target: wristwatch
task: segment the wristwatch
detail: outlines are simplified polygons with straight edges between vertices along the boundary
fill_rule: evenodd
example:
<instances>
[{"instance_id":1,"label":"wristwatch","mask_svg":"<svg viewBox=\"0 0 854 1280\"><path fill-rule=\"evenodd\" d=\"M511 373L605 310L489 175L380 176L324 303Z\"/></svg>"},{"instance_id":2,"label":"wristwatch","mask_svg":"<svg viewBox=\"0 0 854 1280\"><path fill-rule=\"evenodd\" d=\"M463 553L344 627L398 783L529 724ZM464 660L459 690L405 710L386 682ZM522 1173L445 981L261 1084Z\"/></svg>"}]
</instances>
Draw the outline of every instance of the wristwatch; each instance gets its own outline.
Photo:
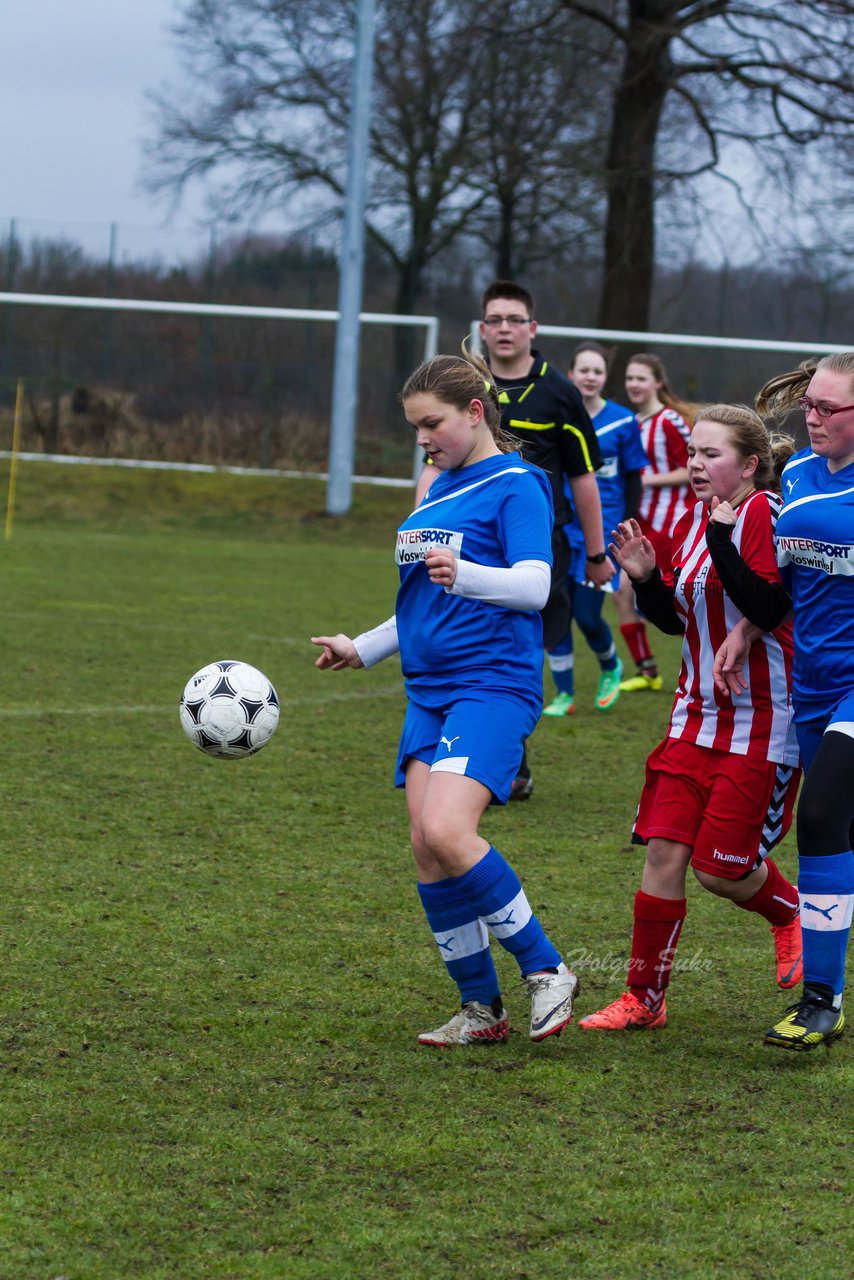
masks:
<instances>
[{"instance_id":1,"label":"wristwatch","mask_svg":"<svg viewBox=\"0 0 854 1280\"><path fill-rule=\"evenodd\" d=\"M586 554L586 560L591 563L598 565L602 564L607 560L606 552L603 551L594 555Z\"/></svg>"}]
</instances>

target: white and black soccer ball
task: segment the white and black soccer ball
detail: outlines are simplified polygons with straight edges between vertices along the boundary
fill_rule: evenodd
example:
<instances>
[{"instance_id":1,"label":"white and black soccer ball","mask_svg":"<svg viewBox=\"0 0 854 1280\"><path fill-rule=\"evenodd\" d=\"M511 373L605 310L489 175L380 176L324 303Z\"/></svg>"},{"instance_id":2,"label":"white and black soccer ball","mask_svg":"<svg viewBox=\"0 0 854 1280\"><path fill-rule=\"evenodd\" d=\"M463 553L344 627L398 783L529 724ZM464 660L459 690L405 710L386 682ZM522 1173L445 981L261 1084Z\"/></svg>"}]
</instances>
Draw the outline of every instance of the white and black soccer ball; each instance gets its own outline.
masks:
<instances>
[{"instance_id":1,"label":"white and black soccer ball","mask_svg":"<svg viewBox=\"0 0 854 1280\"><path fill-rule=\"evenodd\" d=\"M234 659L212 662L194 674L185 686L179 707L181 724L186 735L199 749L212 756L228 759L240 758L254 754L268 743L279 722L279 703L275 689L267 677L250 665Z\"/></svg>"}]
</instances>

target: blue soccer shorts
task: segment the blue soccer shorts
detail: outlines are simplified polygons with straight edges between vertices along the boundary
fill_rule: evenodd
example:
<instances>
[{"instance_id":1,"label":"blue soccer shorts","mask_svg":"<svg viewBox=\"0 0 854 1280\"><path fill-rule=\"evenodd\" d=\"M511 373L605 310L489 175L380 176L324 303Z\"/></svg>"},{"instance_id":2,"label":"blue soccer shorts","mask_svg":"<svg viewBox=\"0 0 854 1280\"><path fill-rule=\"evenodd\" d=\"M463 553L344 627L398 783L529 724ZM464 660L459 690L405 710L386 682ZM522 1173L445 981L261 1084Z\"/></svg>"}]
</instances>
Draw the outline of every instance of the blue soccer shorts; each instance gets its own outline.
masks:
<instances>
[{"instance_id":1,"label":"blue soccer shorts","mask_svg":"<svg viewBox=\"0 0 854 1280\"><path fill-rule=\"evenodd\" d=\"M804 704L797 708L795 715L795 727L804 773L808 769L817 752L824 733L830 730L846 733L849 737L854 737L854 690L828 703L824 707Z\"/></svg>"},{"instance_id":2,"label":"blue soccer shorts","mask_svg":"<svg viewBox=\"0 0 854 1280\"><path fill-rule=\"evenodd\" d=\"M540 705L505 692L469 691L450 702L436 707L428 707L409 700L398 753L394 785L405 786L405 766L413 758L429 763L432 772L448 772L472 778L489 788L498 804L506 803L521 760L524 743L537 724L541 709Z\"/></svg>"}]
</instances>

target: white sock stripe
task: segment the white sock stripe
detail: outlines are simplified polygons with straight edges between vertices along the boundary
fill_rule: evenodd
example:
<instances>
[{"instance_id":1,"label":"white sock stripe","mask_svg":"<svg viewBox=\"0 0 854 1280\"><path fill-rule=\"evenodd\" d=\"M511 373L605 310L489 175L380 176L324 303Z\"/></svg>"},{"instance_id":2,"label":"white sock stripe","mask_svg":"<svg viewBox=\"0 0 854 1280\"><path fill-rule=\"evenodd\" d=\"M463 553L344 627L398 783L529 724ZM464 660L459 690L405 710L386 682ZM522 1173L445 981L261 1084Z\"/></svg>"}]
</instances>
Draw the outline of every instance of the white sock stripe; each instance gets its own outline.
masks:
<instances>
[{"instance_id":1,"label":"white sock stripe","mask_svg":"<svg viewBox=\"0 0 854 1280\"><path fill-rule=\"evenodd\" d=\"M490 915L482 918L483 922L498 940L510 937L517 933L527 925L532 917L533 913L524 891L520 889L519 893L505 906Z\"/></svg>"},{"instance_id":2,"label":"white sock stripe","mask_svg":"<svg viewBox=\"0 0 854 1280\"><path fill-rule=\"evenodd\" d=\"M672 954L675 949L679 934L684 920L681 918L675 921L664 952L668 955L668 961L672 966ZM660 958L663 959L663 954Z\"/></svg>"},{"instance_id":3,"label":"white sock stripe","mask_svg":"<svg viewBox=\"0 0 854 1280\"><path fill-rule=\"evenodd\" d=\"M802 929L818 932L840 932L850 928L854 911L854 894L820 894L799 890Z\"/></svg>"},{"instance_id":4,"label":"white sock stripe","mask_svg":"<svg viewBox=\"0 0 854 1280\"><path fill-rule=\"evenodd\" d=\"M480 919L475 919L454 929L432 933L441 954L446 963L479 953L488 948L489 944L488 933Z\"/></svg>"},{"instance_id":5,"label":"white sock stripe","mask_svg":"<svg viewBox=\"0 0 854 1280\"><path fill-rule=\"evenodd\" d=\"M665 975L669 973L672 967L674 954L683 922L683 917L675 921L666 945L659 954L659 963L654 966L654 971L657 975L658 987L648 987L645 1002L653 1011L658 1011L664 999L665 981Z\"/></svg>"}]
</instances>

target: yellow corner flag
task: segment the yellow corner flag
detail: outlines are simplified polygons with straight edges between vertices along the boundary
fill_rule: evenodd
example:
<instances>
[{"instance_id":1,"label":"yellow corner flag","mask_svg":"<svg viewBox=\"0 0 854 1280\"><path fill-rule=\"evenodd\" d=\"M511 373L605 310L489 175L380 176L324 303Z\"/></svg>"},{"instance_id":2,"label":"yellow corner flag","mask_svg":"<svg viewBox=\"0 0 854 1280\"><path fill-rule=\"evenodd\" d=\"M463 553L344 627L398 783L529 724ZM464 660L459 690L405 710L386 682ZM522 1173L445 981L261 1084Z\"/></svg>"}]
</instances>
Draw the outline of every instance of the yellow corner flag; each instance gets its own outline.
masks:
<instances>
[{"instance_id":1,"label":"yellow corner flag","mask_svg":"<svg viewBox=\"0 0 854 1280\"><path fill-rule=\"evenodd\" d=\"M19 379L17 385L10 462L9 482L5 528L5 540L9 541L12 537L15 499L17 468L17 459L20 441L21 418L23 397L23 380Z\"/></svg>"}]
</instances>

